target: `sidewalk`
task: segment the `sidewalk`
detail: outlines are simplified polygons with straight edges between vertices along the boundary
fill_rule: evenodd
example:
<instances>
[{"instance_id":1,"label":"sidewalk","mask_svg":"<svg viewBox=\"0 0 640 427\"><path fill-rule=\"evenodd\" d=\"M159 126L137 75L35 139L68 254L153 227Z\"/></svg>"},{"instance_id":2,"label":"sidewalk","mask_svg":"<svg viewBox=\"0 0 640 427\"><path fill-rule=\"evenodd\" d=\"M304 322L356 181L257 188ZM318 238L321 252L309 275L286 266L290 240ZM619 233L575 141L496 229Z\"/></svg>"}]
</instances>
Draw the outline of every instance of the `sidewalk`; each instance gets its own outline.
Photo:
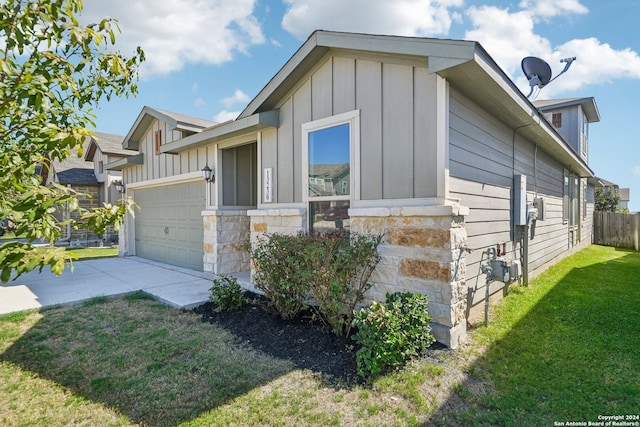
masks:
<instances>
[{"instance_id":1,"label":"sidewalk","mask_svg":"<svg viewBox=\"0 0 640 427\"><path fill-rule=\"evenodd\" d=\"M69 304L100 296L117 296L139 290L147 292L163 303L178 308L192 308L207 301L212 284L210 274L159 263L136 257L114 258L77 261L73 264L75 270L65 269L61 276L56 276L47 269L40 273L35 271L22 275L15 281L11 281L6 284L0 284L0 314L64 304Z\"/></svg>"}]
</instances>

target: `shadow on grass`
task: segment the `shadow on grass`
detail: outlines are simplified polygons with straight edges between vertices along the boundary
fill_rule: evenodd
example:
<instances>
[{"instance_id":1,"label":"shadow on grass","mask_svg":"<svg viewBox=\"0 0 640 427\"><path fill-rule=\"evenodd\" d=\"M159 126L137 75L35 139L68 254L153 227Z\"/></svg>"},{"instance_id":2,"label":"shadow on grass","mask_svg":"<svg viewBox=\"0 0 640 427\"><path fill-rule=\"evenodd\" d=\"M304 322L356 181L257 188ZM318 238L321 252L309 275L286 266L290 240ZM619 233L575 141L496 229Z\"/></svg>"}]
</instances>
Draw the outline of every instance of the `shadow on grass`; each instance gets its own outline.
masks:
<instances>
[{"instance_id":1,"label":"shadow on grass","mask_svg":"<svg viewBox=\"0 0 640 427\"><path fill-rule=\"evenodd\" d=\"M519 289L506 299L498 311L502 320L475 334L489 338L488 350L469 368L470 376L441 407L428 425L485 425L489 426L534 425L552 425L556 422L599 422L599 416L640 414L640 252L592 246L557 265L535 280L530 289ZM479 378L491 383L492 391L484 395L473 393ZM558 275L563 278L554 284L546 278Z\"/></svg>"},{"instance_id":2,"label":"shadow on grass","mask_svg":"<svg viewBox=\"0 0 640 427\"><path fill-rule=\"evenodd\" d=\"M43 311L43 317L11 345L0 357L0 362L8 362L71 390L74 394L114 409L128 417L132 422L158 426L170 426L196 418L201 414L291 371L294 367L291 362L274 358L255 350L222 328L202 323L196 314L182 312L162 306L139 292L123 299L106 301L96 300L82 306L66 307ZM65 424L65 420L51 420L51 424Z\"/></svg>"}]
</instances>

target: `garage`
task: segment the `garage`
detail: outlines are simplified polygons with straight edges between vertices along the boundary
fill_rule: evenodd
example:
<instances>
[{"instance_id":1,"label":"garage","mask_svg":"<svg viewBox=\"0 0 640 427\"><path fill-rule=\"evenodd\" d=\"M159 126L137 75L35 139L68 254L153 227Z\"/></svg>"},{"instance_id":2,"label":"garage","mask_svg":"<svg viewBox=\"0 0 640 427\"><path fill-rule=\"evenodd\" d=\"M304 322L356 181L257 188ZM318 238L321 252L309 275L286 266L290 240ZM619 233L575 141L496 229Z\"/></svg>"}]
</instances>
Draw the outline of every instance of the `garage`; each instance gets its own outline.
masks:
<instances>
[{"instance_id":1,"label":"garage","mask_svg":"<svg viewBox=\"0 0 640 427\"><path fill-rule=\"evenodd\" d=\"M203 271L203 222L201 214L205 204L205 182L198 181L136 190L134 196L135 201L142 209L135 214L135 255L148 259L191 269Z\"/></svg>"}]
</instances>

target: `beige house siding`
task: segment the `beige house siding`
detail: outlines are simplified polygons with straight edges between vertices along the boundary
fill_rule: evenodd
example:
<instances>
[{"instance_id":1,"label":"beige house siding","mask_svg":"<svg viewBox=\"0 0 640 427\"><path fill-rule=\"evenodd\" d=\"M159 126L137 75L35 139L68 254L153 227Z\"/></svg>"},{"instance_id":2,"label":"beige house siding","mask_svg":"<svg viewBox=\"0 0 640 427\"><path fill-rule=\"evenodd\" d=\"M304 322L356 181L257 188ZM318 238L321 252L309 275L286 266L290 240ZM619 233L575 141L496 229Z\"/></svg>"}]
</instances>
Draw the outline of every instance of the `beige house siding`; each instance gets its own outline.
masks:
<instances>
[{"instance_id":1,"label":"beige house siding","mask_svg":"<svg viewBox=\"0 0 640 427\"><path fill-rule=\"evenodd\" d=\"M581 240L572 246L567 223L563 223L563 165L494 117L487 114L480 108L457 91L451 89L450 134L450 152L451 196L470 209L466 224L469 247L475 250L466 256L467 280L473 303L470 309L472 317L477 317L485 296L486 277L481 270L481 261L486 259L485 249L505 242L508 259L520 259L521 244L514 234L512 223L512 181L514 173L527 175L527 199L530 204L538 196L544 200L545 220L536 221L530 230L528 238L528 272L531 279L554 263L590 243L592 226L589 214L593 209L593 199L587 205L587 215L581 212ZM492 282L490 294L499 295L504 286L503 282Z\"/></svg>"},{"instance_id":2,"label":"beige house siding","mask_svg":"<svg viewBox=\"0 0 640 427\"><path fill-rule=\"evenodd\" d=\"M332 52L312 70L278 106L280 111L280 128L262 132L260 155L263 168L274 168L274 203L302 203L304 189L302 173L302 135L300 130L303 123L329 117L356 109L360 111L360 128L361 200L375 200L436 197L437 193L436 184L436 87L439 76L429 73L424 61L398 61L401 63L387 63L381 58L345 55L340 52Z\"/></svg>"}]
</instances>

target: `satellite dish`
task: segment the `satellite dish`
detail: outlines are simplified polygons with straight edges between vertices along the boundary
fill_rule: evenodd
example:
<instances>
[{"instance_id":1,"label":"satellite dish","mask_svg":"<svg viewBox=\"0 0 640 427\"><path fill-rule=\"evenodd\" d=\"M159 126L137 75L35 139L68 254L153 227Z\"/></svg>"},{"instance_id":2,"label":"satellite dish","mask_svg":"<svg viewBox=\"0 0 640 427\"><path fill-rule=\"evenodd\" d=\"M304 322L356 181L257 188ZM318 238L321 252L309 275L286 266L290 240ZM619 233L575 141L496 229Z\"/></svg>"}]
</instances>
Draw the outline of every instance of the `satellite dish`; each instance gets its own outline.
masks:
<instances>
[{"instance_id":1,"label":"satellite dish","mask_svg":"<svg viewBox=\"0 0 640 427\"><path fill-rule=\"evenodd\" d=\"M537 57L525 57L521 63L522 69L531 86L537 85L540 89L550 82L552 75L551 68L547 62Z\"/></svg>"},{"instance_id":2,"label":"satellite dish","mask_svg":"<svg viewBox=\"0 0 640 427\"><path fill-rule=\"evenodd\" d=\"M572 62L576 60L576 57L563 58L560 62L562 63L566 63L565 67L557 76L552 79L552 73L551 68L547 62L542 59L535 57L525 57L521 62L522 69L529 82L531 89L530 93L526 96L529 98L533 92L535 86L541 89L557 78L568 70Z\"/></svg>"}]
</instances>

